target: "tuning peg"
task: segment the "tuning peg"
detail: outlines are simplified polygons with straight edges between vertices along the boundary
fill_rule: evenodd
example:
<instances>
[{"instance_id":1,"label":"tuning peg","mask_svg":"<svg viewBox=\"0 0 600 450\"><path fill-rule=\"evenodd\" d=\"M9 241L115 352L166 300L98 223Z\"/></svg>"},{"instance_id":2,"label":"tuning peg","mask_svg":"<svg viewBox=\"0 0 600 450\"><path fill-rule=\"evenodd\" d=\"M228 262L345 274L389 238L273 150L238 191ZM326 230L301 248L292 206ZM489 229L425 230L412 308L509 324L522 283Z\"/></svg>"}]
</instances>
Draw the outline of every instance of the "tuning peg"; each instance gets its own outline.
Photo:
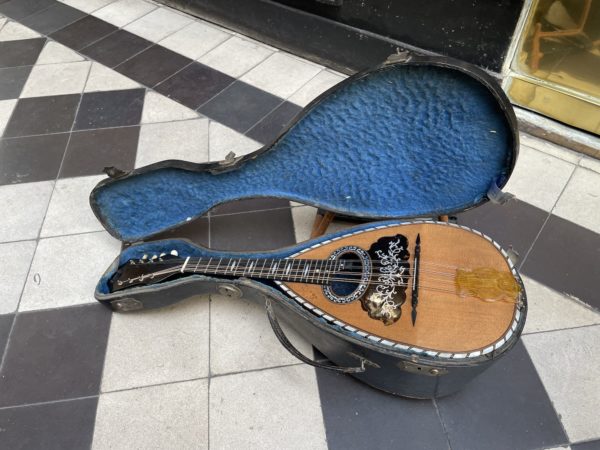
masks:
<instances>
[{"instance_id":1,"label":"tuning peg","mask_svg":"<svg viewBox=\"0 0 600 450\"><path fill-rule=\"evenodd\" d=\"M148 259L148 255L146 254L144 254L141 259L145 261L149 260Z\"/></svg>"},{"instance_id":2,"label":"tuning peg","mask_svg":"<svg viewBox=\"0 0 600 450\"><path fill-rule=\"evenodd\" d=\"M169 253L173 256L178 256L178 254L177 250L173 250Z\"/></svg>"},{"instance_id":3,"label":"tuning peg","mask_svg":"<svg viewBox=\"0 0 600 450\"><path fill-rule=\"evenodd\" d=\"M167 255L165 254L167 253L162 253L158 256L161 258Z\"/></svg>"},{"instance_id":4,"label":"tuning peg","mask_svg":"<svg viewBox=\"0 0 600 450\"><path fill-rule=\"evenodd\" d=\"M151 258L151 262L152 260L153 262L157 260L158 260L158 256L157 255L153 255Z\"/></svg>"}]
</instances>

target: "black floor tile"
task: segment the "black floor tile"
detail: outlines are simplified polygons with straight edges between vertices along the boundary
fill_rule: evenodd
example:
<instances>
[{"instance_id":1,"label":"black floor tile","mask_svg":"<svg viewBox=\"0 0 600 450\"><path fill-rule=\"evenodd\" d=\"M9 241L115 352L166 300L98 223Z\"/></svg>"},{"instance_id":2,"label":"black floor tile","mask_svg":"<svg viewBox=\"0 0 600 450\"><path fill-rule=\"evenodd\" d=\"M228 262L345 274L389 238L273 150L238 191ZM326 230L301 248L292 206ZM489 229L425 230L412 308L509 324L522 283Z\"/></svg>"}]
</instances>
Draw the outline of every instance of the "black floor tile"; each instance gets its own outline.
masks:
<instances>
[{"instance_id":1,"label":"black floor tile","mask_svg":"<svg viewBox=\"0 0 600 450\"><path fill-rule=\"evenodd\" d=\"M86 16L86 13L62 3L57 3L48 8L26 18L22 23L28 27L37 31L43 34L49 34L66 26Z\"/></svg>"},{"instance_id":2,"label":"black floor tile","mask_svg":"<svg viewBox=\"0 0 600 450\"><path fill-rule=\"evenodd\" d=\"M7 350L0 380L0 406L9 406L97 395L99 391L110 322L111 312L100 304L22 313L17 316Z\"/></svg>"},{"instance_id":3,"label":"black floor tile","mask_svg":"<svg viewBox=\"0 0 600 450\"><path fill-rule=\"evenodd\" d=\"M15 107L11 118L4 132L4 137L10 137L31 135L62 132L70 130L72 126L80 96L79 94L71 94L67 95L25 98L20 99Z\"/></svg>"},{"instance_id":4,"label":"black floor tile","mask_svg":"<svg viewBox=\"0 0 600 450\"><path fill-rule=\"evenodd\" d=\"M22 66L18 67L0 69L0 100L11 99L18 98L31 71L32 66Z\"/></svg>"},{"instance_id":5,"label":"black floor tile","mask_svg":"<svg viewBox=\"0 0 600 450\"><path fill-rule=\"evenodd\" d=\"M292 218L291 210L290 208L248 213L210 217L210 242L212 248L223 250L240 251L247 251L275 249L295 244L295 236Z\"/></svg>"},{"instance_id":6,"label":"black floor tile","mask_svg":"<svg viewBox=\"0 0 600 450\"><path fill-rule=\"evenodd\" d=\"M240 81L237 81L200 108L198 111L206 116L240 132L244 133L251 127L263 118L282 102L282 99Z\"/></svg>"},{"instance_id":7,"label":"black floor tile","mask_svg":"<svg viewBox=\"0 0 600 450\"><path fill-rule=\"evenodd\" d=\"M98 397L87 398L69 401L10 408L0 410L0 428L2 432L0 440L3 444L3 448L15 450L38 449L52 450L67 449L86 449L91 447Z\"/></svg>"},{"instance_id":8,"label":"black floor tile","mask_svg":"<svg viewBox=\"0 0 600 450\"><path fill-rule=\"evenodd\" d=\"M50 37L59 42L75 50L79 50L119 29L113 25L108 23L93 16L89 15L51 34Z\"/></svg>"},{"instance_id":9,"label":"black floor tile","mask_svg":"<svg viewBox=\"0 0 600 450\"><path fill-rule=\"evenodd\" d=\"M511 245L523 258L531 246L549 213L532 205L517 200L513 200L504 205L500 205L489 202L481 206L457 215L458 224L468 226L489 236L507 250Z\"/></svg>"},{"instance_id":10,"label":"black floor tile","mask_svg":"<svg viewBox=\"0 0 600 450\"><path fill-rule=\"evenodd\" d=\"M140 123L144 101L145 89L132 89L128 90L124 90L101 92L84 93L82 97L81 102L75 123L74 130L137 125Z\"/></svg>"},{"instance_id":11,"label":"black floor tile","mask_svg":"<svg viewBox=\"0 0 600 450\"><path fill-rule=\"evenodd\" d=\"M82 131L72 133L59 177L71 177L102 174L104 168L112 166L124 171L133 170L135 162L139 133L139 126L129 127L113 128Z\"/></svg>"},{"instance_id":12,"label":"black floor tile","mask_svg":"<svg viewBox=\"0 0 600 450\"><path fill-rule=\"evenodd\" d=\"M168 78L181 69L192 62L192 60L158 45L154 45L139 54L119 65L115 67L115 70L136 81L149 87L153 86Z\"/></svg>"},{"instance_id":13,"label":"black floor tile","mask_svg":"<svg viewBox=\"0 0 600 450\"><path fill-rule=\"evenodd\" d=\"M525 449L543 448L566 444L568 440L550 400L532 362L521 341L511 352L499 360L489 369L467 385L463 391L437 401L438 405L452 448L468 450L480 450L483 442L486 450Z\"/></svg>"},{"instance_id":14,"label":"black floor tile","mask_svg":"<svg viewBox=\"0 0 600 450\"><path fill-rule=\"evenodd\" d=\"M600 309L600 297L598 293L600 289L600 235L559 217L552 215L546 224L527 259L523 264L521 272L546 285L558 291L572 295L587 303L596 309Z\"/></svg>"},{"instance_id":15,"label":"black floor tile","mask_svg":"<svg viewBox=\"0 0 600 450\"><path fill-rule=\"evenodd\" d=\"M57 3L56 0L11 0L0 5L0 13L11 18L18 20L26 17L49 7Z\"/></svg>"},{"instance_id":16,"label":"black floor tile","mask_svg":"<svg viewBox=\"0 0 600 450\"><path fill-rule=\"evenodd\" d=\"M247 134L247 136L261 143L269 143L273 141L302 109L301 107L289 102L284 102L250 130Z\"/></svg>"},{"instance_id":17,"label":"black floor tile","mask_svg":"<svg viewBox=\"0 0 600 450\"><path fill-rule=\"evenodd\" d=\"M68 132L59 134L45 135L0 140L0 185L51 180L56 179L68 140Z\"/></svg>"},{"instance_id":18,"label":"black floor tile","mask_svg":"<svg viewBox=\"0 0 600 450\"><path fill-rule=\"evenodd\" d=\"M347 375L339 374L317 369L316 373L327 440L329 450L356 449L448 449L448 443L433 403L429 401L405 399L378 391L363 384Z\"/></svg>"},{"instance_id":19,"label":"black floor tile","mask_svg":"<svg viewBox=\"0 0 600 450\"><path fill-rule=\"evenodd\" d=\"M166 80L156 86L155 90L170 98L171 98L192 109L196 109L209 100L235 81L235 79L216 70L202 64L195 62Z\"/></svg>"},{"instance_id":20,"label":"black floor tile","mask_svg":"<svg viewBox=\"0 0 600 450\"><path fill-rule=\"evenodd\" d=\"M121 29L90 45L80 50L81 53L107 66L112 68L145 49L153 45L153 43L129 32Z\"/></svg>"},{"instance_id":21,"label":"black floor tile","mask_svg":"<svg viewBox=\"0 0 600 450\"><path fill-rule=\"evenodd\" d=\"M174 229L160 233L152 237L151 240L174 239L187 239L196 244L207 247L209 246L209 225L208 218L204 217L199 217L180 226Z\"/></svg>"},{"instance_id":22,"label":"black floor tile","mask_svg":"<svg viewBox=\"0 0 600 450\"><path fill-rule=\"evenodd\" d=\"M285 208L290 207L290 203L288 200L276 198L254 198L252 199L246 199L229 202L218 206L210 210L210 215L217 215L237 213L272 209L279 208Z\"/></svg>"},{"instance_id":23,"label":"black floor tile","mask_svg":"<svg viewBox=\"0 0 600 450\"><path fill-rule=\"evenodd\" d=\"M600 450L600 440L595 440L591 441L574 444L571 444L570 447L571 450Z\"/></svg>"},{"instance_id":24,"label":"black floor tile","mask_svg":"<svg viewBox=\"0 0 600 450\"><path fill-rule=\"evenodd\" d=\"M13 322L14 316L13 314L4 314L0 316L0 361L2 360L6 346L11 327Z\"/></svg>"},{"instance_id":25,"label":"black floor tile","mask_svg":"<svg viewBox=\"0 0 600 450\"><path fill-rule=\"evenodd\" d=\"M36 61L46 41L46 38L34 38L32 39L28 39L12 41L0 42L0 68L22 66L35 64Z\"/></svg>"}]
</instances>

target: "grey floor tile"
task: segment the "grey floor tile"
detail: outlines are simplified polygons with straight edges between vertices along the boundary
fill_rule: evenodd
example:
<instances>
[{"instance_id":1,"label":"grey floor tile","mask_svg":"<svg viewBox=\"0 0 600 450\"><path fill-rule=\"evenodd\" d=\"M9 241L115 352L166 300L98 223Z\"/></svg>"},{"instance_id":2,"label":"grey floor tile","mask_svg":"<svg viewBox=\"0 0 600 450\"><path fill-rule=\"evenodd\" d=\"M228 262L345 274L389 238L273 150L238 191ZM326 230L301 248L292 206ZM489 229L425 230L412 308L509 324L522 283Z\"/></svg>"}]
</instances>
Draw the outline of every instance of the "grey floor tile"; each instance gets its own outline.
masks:
<instances>
[{"instance_id":1,"label":"grey floor tile","mask_svg":"<svg viewBox=\"0 0 600 450\"><path fill-rule=\"evenodd\" d=\"M16 242L0 244L0 254L4 257L0 262L0 314L12 313L16 310L24 286L36 245L36 241L21 241Z\"/></svg>"},{"instance_id":2,"label":"grey floor tile","mask_svg":"<svg viewBox=\"0 0 600 450\"><path fill-rule=\"evenodd\" d=\"M74 130L78 130L111 127L121 127L126 126L139 125L142 113L145 93L145 89L132 89L130 90L109 91L101 92L89 92L83 94L75 122Z\"/></svg>"},{"instance_id":3,"label":"grey floor tile","mask_svg":"<svg viewBox=\"0 0 600 450\"><path fill-rule=\"evenodd\" d=\"M111 24L92 16L87 16L51 34L51 38L75 50L79 50L99 40L117 30L118 28Z\"/></svg>"},{"instance_id":4,"label":"grey floor tile","mask_svg":"<svg viewBox=\"0 0 600 450\"><path fill-rule=\"evenodd\" d=\"M195 62L161 83L155 86L155 90L172 99L192 109L196 109L209 100L235 81L235 79L216 70L202 64Z\"/></svg>"},{"instance_id":5,"label":"grey floor tile","mask_svg":"<svg viewBox=\"0 0 600 450\"><path fill-rule=\"evenodd\" d=\"M596 450L600 449L600 440L591 440L593 441L584 442L573 444L570 445L571 450Z\"/></svg>"},{"instance_id":6,"label":"grey floor tile","mask_svg":"<svg viewBox=\"0 0 600 450\"><path fill-rule=\"evenodd\" d=\"M0 14L19 20L51 6L58 2L54 0L11 0L0 5Z\"/></svg>"},{"instance_id":7,"label":"grey floor tile","mask_svg":"<svg viewBox=\"0 0 600 450\"><path fill-rule=\"evenodd\" d=\"M55 134L0 140L0 184L13 184L52 180L56 179L68 140L68 133Z\"/></svg>"},{"instance_id":8,"label":"grey floor tile","mask_svg":"<svg viewBox=\"0 0 600 450\"><path fill-rule=\"evenodd\" d=\"M503 247L507 249L511 246L518 252L521 257L525 256L548 216L548 212L527 203L518 200L514 200L504 205L498 205L490 202L468 211L457 214L458 224L470 227L491 237Z\"/></svg>"},{"instance_id":9,"label":"grey floor tile","mask_svg":"<svg viewBox=\"0 0 600 450\"><path fill-rule=\"evenodd\" d=\"M326 449L327 445L314 369L306 364L287 367L214 377L211 379L210 394L210 439L211 447L222 449L227 448L234 449L245 448L311 450Z\"/></svg>"},{"instance_id":10,"label":"grey floor tile","mask_svg":"<svg viewBox=\"0 0 600 450\"><path fill-rule=\"evenodd\" d=\"M98 395L110 320L111 312L100 304L86 306L22 313L17 316L6 353L0 383L3 394L0 398L0 406L10 406L96 395Z\"/></svg>"},{"instance_id":11,"label":"grey floor tile","mask_svg":"<svg viewBox=\"0 0 600 450\"><path fill-rule=\"evenodd\" d=\"M596 375L600 369L600 356L596 348L600 340L600 325L566 330L532 334L524 337L525 345L549 396L571 442L600 439L600 421L592 419L597 413L600 402L600 381Z\"/></svg>"},{"instance_id":12,"label":"grey floor tile","mask_svg":"<svg viewBox=\"0 0 600 450\"><path fill-rule=\"evenodd\" d=\"M94 397L68 401L0 409L0 427L3 431L1 440L4 447L15 450L38 449L53 450L89 448L92 442L98 397Z\"/></svg>"},{"instance_id":13,"label":"grey floor tile","mask_svg":"<svg viewBox=\"0 0 600 450\"><path fill-rule=\"evenodd\" d=\"M207 247L209 246L209 220L207 217L203 216L190 221L174 229L160 233L152 237L152 240L173 239L187 239L199 245Z\"/></svg>"},{"instance_id":14,"label":"grey floor tile","mask_svg":"<svg viewBox=\"0 0 600 450\"><path fill-rule=\"evenodd\" d=\"M237 81L207 103L202 106L198 111L206 116L223 124L239 132L244 133L251 127L258 122L280 104L282 100L275 96L240 81Z\"/></svg>"},{"instance_id":15,"label":"grey floor tile","mask_svg":"<svg viewBox=\"0 0 600 450\"><path fill-rule=\"evenodd\" d=\"M0 317L0 360L3 358L7 343L10 332L13 322L14 318L14 314L2 314Z\"/></svg>"},{"instance_id":16,"label":"grey floor tile","mask_svg":"<svg viewBox=\"0 0 600 450\"><path fill-rule=\"evenodd\" d=\"M126 449L134 447L141 449L208 449L208 380L196 380L104 394L100 396L96 418L93 445L93 450L106 449Z\"/></svg>"},{"instance_id":17,"label":"grey floor tile","mask_svg":"<svg viewBox=\"0 0 600 450\"><path fill-rule=\"evenodd\" d=\"M239 214L216 216L210 218L211 228L211 247L216 249L238 251L248 250L255 251L281 248L295 243L293 223L290 209L278 209L272 210Z\"/></svg>"},{"instance_id":18,"label":"grey floor tile","mask_svg":"<svg viewBox=\"0 0 600 450\"><path fill-rule=\"evenodd\" d=\"M46 38L34 38L12 41L0 42L0 68L22 66L35 64L36 61L46 41Z\"/></svg>"},{"instance_id":19,"label":"grey floor tile","mask_svg":"<svg viewBox=\"0 0 600 450\"><path fill-rule=\"evenodd\" d=\"M564 190L553 211L553 214L573 222L579 225L587 228L597 233L600 233L600 174L586 168L579 167L575 171L571 179Z\"/></svg>"},{"instance_id":20,"label":"grey floor tile","mask_svg":"<svg viewBox=\"0 0 600 450\"><path fill-rule=\"evenodd\" d=\"M276 138L302 109L294 103L284 102L252 128L247 134L247 136L261 143L270 143Z\"/></svg>"},{"instance_id":21,"label":"grey floor tile","mask_svg":"<svg viewBox=\"0 0 600 450\"><path fill-rule=\"evenodd\" d=\"M471 449L478 450L484 441L487 450L503 449L526 450L562 445L569 443L556 413L532 362L522 343L518 343L516 347L489 369L467 385L461 392L437 401L438 405L452 448L467 450Z\"/></svg>"},{"instance_id":22,"label":"grey floor tile","mask_svg":"<svg viewBox=\"0 0 600 450\"><path fill-rule=\"evenodd\" d=\"M10 99L14 99L18 98L27 79L31 70L32 66L21 66L10 68L0 69L0 100Z\"/></svg>"},{"instance_id":23,"label":"grey floor tile","mask_svg":"<svg viewBox=\"0 0 600 450\"><path fill-rule=\"evenodd\" d=\"M44 218L54 185L54 182L46 181L47 182L27 183L12 185L0 185L0 203L7 211L11 211L11 214L6 214L0 222L0 242L33 239L37 238ZM27 204L27 208L22 207Z\"/></svg>"},{"instance_id":24,"label":"grey floor tile","mask_svg":"<svg viewBox=\"0 0 600 450\"><path fill-rule=\"evenodd\" d=\"M75 117L76 111L80 98L80 94L69 94L54 96L25 98L19 100L7 125L4 132L4 137L13 137L65 132L70 131Z\"/></svg>"},{"instance_id":25,"label":"grey floor tile","mask_svg":"<svg viewBox=\"0 0 600 450\"><path fill-rule=\"evenodd\" d=\"M97 175L102 174L105 167L113 166L126 171L134 169L140 126L128 127L101 129L82 131L72 133L59 177L76 177L86 175Z\"/></svg>"},{"instance_id":26,"label":"grey floor tile","mask_svg":"<svg viewBox=\"0 0 600 450\"><path fill-rule=\"evenodd\" d=\"M154 44L147 40L133 34L125 30L119 30L80 50L81 53L107 66L112 68Z\"/></svg>"},{"instance_id":27,"label":"grey floor tile","mask_svg":"<svg viewBox=\"0 0 600 450\"><path fill-rule=\"evenodd\" d=\"M190 59L158 45L154 45L121 64L115 67L116 71L146 86L151 87L170 77L175 73L192 62Z\"/></svg>"},{"instance_id":28,"label":"grey floor tile","mask_svg":"<svg viewBox=\"0 0 600 450\"><path fill-rule=\"evenodd\" d=\"M443 428L432 401L405 399L378 391L363 384L347 375L338 374L323 370L316 370L321 403L329 450L372 448L390 449L394 448L421 449L447 449L448 443Z\"/></svg>"},{"instance_id":29,"label":"grey floor tile","mask_svg":"<svg viewBox=\"0 0 600 450\"><path fill-rule=\"evenodd\" d=\"M46 35L62 28L80 19L86 15L84 12L59 2L58 2L48 8L41 11L24 19L22 23L28 27Z\"/></svg>"},{"instance_id":30,"label":"grey floor tile","mask_svg":"<svg viewBox=\"0 0 600 450\"><path fill-rule=\"evenodd\" d=\"M522 267L522 273L545 285L557 290L574 296L595 308L600 310L600 298L598 294L600 287L600 235L566 220L552 215L545 226Z\"/></svg>"}]
</instances>

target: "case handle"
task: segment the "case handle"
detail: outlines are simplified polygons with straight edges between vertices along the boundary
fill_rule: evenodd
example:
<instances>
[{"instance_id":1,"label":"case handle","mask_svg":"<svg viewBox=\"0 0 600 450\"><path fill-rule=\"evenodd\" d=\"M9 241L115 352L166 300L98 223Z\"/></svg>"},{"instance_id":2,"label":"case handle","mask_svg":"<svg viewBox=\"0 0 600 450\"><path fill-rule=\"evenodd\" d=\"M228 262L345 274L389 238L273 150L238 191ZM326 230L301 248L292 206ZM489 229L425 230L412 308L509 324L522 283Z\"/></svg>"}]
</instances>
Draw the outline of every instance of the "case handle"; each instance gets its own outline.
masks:
<instances>
[{"instance_id":1,"label":"case handle","mask_svg":"<svg viewBox=\"0 0 600 450\"><path fill-rule=\"evenodd\" d=\"M265 304L268 318L275 335L278 339L284 348L290 352L294 356L306 364L319 368L342 373L360 373L366 371L365 363L370 363L363 358L360 358L360 367L342 367L335 365L329 365L314 361L304 355L297 349L293 345L285 335L275 315L270 299L266 298Z\"/></svg>"}]
</instances>

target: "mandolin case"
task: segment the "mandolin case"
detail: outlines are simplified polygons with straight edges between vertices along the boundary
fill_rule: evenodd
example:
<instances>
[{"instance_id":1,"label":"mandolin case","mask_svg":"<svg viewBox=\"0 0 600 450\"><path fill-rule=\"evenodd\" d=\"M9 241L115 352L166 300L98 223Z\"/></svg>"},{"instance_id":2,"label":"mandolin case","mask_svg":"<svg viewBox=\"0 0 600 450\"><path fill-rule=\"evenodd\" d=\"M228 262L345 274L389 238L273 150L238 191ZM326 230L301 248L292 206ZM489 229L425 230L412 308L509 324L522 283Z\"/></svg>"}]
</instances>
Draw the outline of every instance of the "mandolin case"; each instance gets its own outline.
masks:
<instances>
[{"instance_id":1,"label":"mandolin case","mask_svg":"<svg viewBox=\"0 0 600 450\"><path fill-rule=\"evenodd\" d=\"M171 160L160 162L126 173L113 168L107 171L111 177L98 183L89 197L94 213L110 234L124 242L124 249L100 280L94 293L98 301L119 312L162 307L196 295L216 293L253 299L265 306L276 336L291 353L311 365L349 373L366 383L390 393L414 398L432 398L454 393L510 349L519 338L526 314L526 303L510 337L501 347L474 358L450 358L413 348L399 348L347 329L317 314L268 285L245 278L229 279L194 275L157 284L110 293L108 282L119 266L131 259L176 250L182 255L203 256L210 251L183 239L153 240L153 236L197 218L219 204L246 198L277 197L299 202L339 214L379 222L360 225L355 231L418 218L430 218L464 211L490 201L502 201L506 196L501 190L511 174L519 151L516 119L510 103L494 79L477 67L443 57L394 56L381 66L354 75L322 94L304 109L272 143L248 155L202 164ZM327 364L314 362L298 352L286 338L277 321L289 323L331 361ZM329 234L298 246L268 253L234 254L238 257L283 258L312 245L337 237Z\"/></svg>"}]
</instances>

